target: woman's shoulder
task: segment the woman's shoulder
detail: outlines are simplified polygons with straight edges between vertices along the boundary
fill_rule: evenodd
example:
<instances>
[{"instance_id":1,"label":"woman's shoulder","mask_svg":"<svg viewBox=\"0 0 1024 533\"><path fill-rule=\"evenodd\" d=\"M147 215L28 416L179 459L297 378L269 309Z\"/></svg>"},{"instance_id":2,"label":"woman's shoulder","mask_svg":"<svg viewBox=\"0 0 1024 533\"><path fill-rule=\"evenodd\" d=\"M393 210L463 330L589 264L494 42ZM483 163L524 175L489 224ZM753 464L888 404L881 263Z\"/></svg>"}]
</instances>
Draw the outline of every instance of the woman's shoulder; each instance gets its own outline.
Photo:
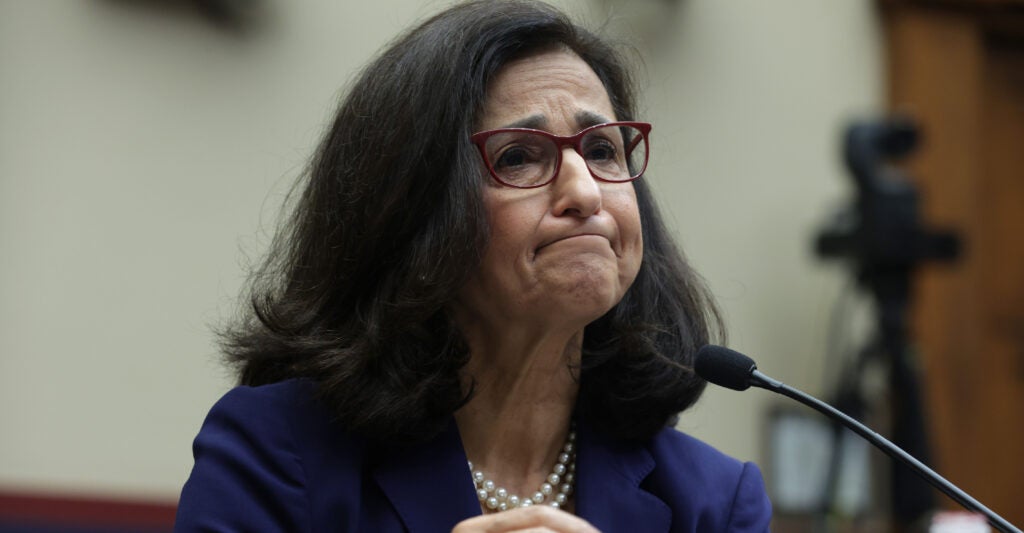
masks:
<instances>
[{"instance_id":1,"label":"woman's shoulder","mask_svg":"<svg viewBox=\"0 0 1024 533\"><path fill-rule=\"evenodd\" d=\"M664 462L677 463L689 470L695 469L717 475L732 472L739 473L744 463L705 442L673 427L667 427L655 435L651 442L650 449L660 464Z\"/></svg>"},{"instance_id":2,"label":"woman's shoulder","mask_svg":"<svg viewBox=\"0 0 1024 533\"><path fill-rule=\"evenodd\" d=\"M226 414L239 413L260 415L264 416L285 411L293 411L318 407L316 399L316 385L313 381L306 379L289 379L283 381L255 386L242 385L234 387L222 396L214 405L211 412L222 412Z\"/></svg>"},{"instance_id":3,"label":"woman's shoulder","mask_svg":"<svg viewBox=\"0 0 1024 533\"><path fill-rule=\"evenodd\" d=\"M669 426L656 434L650 443L649 448L655 460L658 469L670 473L681 474L691 481L699 481L701 486L734 486L744 477L750 477L763 485L760 471L754 463L741 461L721 451L709 444Z\"/></svg>"},{"instance_id":4,"label":"woman's shoulder","mask_svg":"<svg viewBox=\"0 0 1024 533\"><path fill-rule=\"evenodd\" d=\"M766 531L771 515L771 508L760 469L752 462L741 461L692 436L670 427L659 432L650 442L649 449L657 465L650 479L665 494L680 495L685 499L699 525L728 524L729 531Z\"/></svg>"},{"instance_id":5,"label":"woman's shoulder","mask_svg":"<svg viewBox=\"0 0 1024 533\"><path fill-rule=\"evenodd\" d=\"M211 408L200 434L212 432L218 434L226 430L237 435L242 433L259 438L258 442L272 445L276 444L299 451L305 448L327 445L338 446L353 451L364 446L363 440L347 431L337 423L330 410L318 397L316 381L297 378L256 386L237 386L227 392Z\"/></svg>"},{"instance_id":6,"label":"woman's shoulder","mask_svg":"<svg viewBox=\"0 0 1024 533\"><path fill-rule=\"evenodd\" d=\"M315 531L322 510L356 519L362 499L359 489L368 447L362 440L341 429L317 397L315 383L305 380L288 380L261 386L241 386L231 389L213 406L193 443L194 467L181 495L177 519L178 531L221 530L211 524L230 524L232 530L266 530L270 524L277 524L282 531ZM327 504L318 500L329 498Z\"/></svg>"}]
</instances>

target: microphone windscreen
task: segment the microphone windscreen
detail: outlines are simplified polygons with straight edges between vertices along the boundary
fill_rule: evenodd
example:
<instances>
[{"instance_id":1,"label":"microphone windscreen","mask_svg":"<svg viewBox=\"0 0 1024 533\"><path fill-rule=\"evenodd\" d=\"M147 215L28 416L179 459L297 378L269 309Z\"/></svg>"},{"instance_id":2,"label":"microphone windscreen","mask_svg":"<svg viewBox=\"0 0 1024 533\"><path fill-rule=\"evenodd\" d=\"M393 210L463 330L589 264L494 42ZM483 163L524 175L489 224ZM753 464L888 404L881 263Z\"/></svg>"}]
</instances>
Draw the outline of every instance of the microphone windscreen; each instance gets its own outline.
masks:
<instances>
[{"instance_id":1,"label":"microphone windscreen","mask_svg":"<svg viewBox=\"0 0 1024 533\"><path fill-rule=\"evenodd\" d=\"M699 376L707 381L723 387L739 391L749 389L751 373L756 369L756 363L750 358L743 354L721 346L711 345L706 345L697 352L695 363L695 370Z\"/></svg>"}]
</instances>

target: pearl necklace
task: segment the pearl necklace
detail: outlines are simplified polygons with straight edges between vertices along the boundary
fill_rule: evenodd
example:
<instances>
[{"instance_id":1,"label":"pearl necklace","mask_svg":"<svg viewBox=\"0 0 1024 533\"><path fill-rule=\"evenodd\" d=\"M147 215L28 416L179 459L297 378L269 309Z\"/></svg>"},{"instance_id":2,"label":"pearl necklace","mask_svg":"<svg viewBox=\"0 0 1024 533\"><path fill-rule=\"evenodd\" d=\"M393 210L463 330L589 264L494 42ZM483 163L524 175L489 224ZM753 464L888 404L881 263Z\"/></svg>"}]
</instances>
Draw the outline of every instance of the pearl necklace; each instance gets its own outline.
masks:
<instances>
[{"instance_id":1,"label":"pearl necklace","mask_svg":"<svg viewBox=\"0 0 1024 533\"><path fill-rule=\"evenodd\" d=\"M576 462L575 440L576 436L574 428L571 428L564 446L558 456L557 461L546 480L532 496L521 498L517 495L509 493L505 488L497 486L495 482L486 478L482 471L475 469L471 460L468 464L479 500L488 510L499 511L541 504L546 504L557 509L565 505L574 489Z\"/></svg>"}]
</instances>

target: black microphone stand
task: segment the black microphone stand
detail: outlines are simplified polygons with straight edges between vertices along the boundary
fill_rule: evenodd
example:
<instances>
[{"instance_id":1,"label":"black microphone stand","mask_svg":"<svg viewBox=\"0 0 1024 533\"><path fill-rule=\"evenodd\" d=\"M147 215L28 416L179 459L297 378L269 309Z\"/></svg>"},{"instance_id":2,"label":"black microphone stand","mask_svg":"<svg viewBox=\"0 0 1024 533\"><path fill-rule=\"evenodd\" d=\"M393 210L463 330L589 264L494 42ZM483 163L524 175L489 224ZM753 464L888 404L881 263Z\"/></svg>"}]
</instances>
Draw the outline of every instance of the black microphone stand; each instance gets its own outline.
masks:
<instances>
[{"instance_id":1,"label":"black microphone stand","mask_svg":"<svg viewBox=\"0 0 1024 533\"><path fill-rule=\"evenodd\" d=\"M871 123L859 123L848 127L844 142L844 159L857 187L858 196L853 207L843 212L837 222L818 235L816 246L818 255L824 258L846 258L852 261L857 282L873 295L876 304L877 338L859 353L862 359L877 354L886 358L889 371L889 387L893 403L891 412L893 440L899 447L928 463L930 458L921 388L908 341L907 310L910 304L912 275L919 264L931 260L950 261L958 255L959 242L953 233L926 230L919 222L918 194L912 183L887 161L909 155L917 145L919 131L910 121L896 119ZM935 507L933 494L927 485L907 468L898 464L893 467L891 480L892 512L900 523L912 524ZM838 404L857 416L865 409L857 387L865 361L857 361L854 371L840 387L842 394ZM839 450L834 450L830 479L833 491Z\"/></svg>"}]
</instances>

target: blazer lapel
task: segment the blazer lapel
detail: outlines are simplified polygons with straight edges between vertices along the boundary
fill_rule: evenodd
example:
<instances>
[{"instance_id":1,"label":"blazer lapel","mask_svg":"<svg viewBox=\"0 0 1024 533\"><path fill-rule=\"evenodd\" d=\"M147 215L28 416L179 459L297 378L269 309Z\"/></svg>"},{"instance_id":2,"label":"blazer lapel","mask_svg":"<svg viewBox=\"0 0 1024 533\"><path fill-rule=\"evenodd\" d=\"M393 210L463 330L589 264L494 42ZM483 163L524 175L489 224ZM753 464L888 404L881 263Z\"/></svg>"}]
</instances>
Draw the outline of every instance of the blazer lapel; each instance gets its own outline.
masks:
<instances>
[{"instance_id":1,"label":"blazer lapel","mask_svg":"<svg viewBox=\"0 0 1024 533\"><path fill-rule=\"evenodd\" d=\"M587 428L583 423L577 423L576 513L602 531L608 532L623 531L668 532L671 526L671 511L668 505L652 493L640 488L640 484L655 467L655 462L649 451L642 445L616 442Z\"/></svg>"},{"instance_id":2,"label":"blazer lapel","mask_svg":"<svg viewBox=\"0 0 1024 533\"><path fill-rule=\"evenodd\" d=\"M409 532L426 532L447 531L466 518L480 514L480 509L459 434L453 419L445 430L434 439L428 442L398 449L388 449L373 472L373 477L391 502Z\"/></svg>"}]
</instances>

